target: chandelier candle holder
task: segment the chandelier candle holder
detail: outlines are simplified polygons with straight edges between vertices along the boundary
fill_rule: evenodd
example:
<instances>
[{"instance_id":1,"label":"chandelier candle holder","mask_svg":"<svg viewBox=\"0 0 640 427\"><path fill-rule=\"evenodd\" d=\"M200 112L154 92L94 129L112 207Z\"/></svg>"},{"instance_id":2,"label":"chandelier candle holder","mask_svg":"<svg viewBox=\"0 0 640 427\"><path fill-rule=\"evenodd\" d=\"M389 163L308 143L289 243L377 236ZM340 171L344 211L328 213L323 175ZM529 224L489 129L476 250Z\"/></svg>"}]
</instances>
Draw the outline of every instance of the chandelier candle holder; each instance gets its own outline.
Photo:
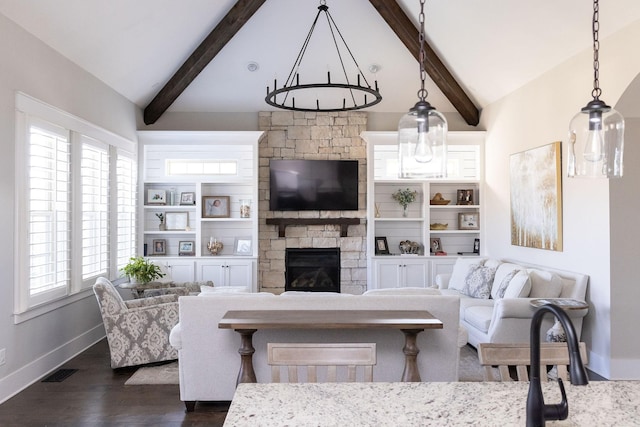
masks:
<instances>
[{"instance_id":1,"label":"chandelier candle holder","mask_svg":"<svg viewBox=\"0 0 640 427\"><path fill-rule=\"evenodd\" d=\"M265 103L278 108L296 111L323 112L333 112L357 110L370 107L381 102L382 98L378 89L377 81L371 86L364 75L329 11L325 0L321 0L318 11L307 36L283 86L279 89L275 78L272 91L268 86ZM322 13L324 13L340 63L345 82L332 82L331 72L327 70L327 77L326 82L301 84L299 70L319 19ZM342 43L343 49L347 51L357 70L356 85L350 82L338 41ZM320 100L319 93L326 93L330 98L340 94L337 100L327 102L325 97ZM305 102L296 104L295 93L298 93ZM308 102L313 98L315 93L315 102ZM282 96L278 100L278 94Z\"/></svg>"},{"instance_id":2,"label":"chandelier candle holder","mask_svg":"<svg viewBox=\"0 0 640 427\"><path fill-rule=\"evenodd\" d=\"M593 5L592 33L593 37L593 67L594 79L592 93L592 100L570 121L568 156L568 177L607 178L615 178L622 177L623 171L624 130L625 124L623 116L600 99L602 90L599 85L599 0L594 0Z\"/></svg>"},{"instance_id":3,"label":"chandelier candle holder","mask_svg":"<svg viewBox=\"0 0 640 427\"><path fill-rule=\"evenodd\" d=\"M421 9L419 17L420 27L419 37L420 49L419 58L421 87L418 93L419 100L410 111L401 118L398 127L398 138L400 169L400 178L411 178L418 179L446 177L447 153L446 134L448 129L448 125L444 115L439 112L426 100L428 93L425 87L426 72L424 66L426 58L425 47L425 21L424 6L425 0L420 0Z\"/></svg>"}]
</instances>

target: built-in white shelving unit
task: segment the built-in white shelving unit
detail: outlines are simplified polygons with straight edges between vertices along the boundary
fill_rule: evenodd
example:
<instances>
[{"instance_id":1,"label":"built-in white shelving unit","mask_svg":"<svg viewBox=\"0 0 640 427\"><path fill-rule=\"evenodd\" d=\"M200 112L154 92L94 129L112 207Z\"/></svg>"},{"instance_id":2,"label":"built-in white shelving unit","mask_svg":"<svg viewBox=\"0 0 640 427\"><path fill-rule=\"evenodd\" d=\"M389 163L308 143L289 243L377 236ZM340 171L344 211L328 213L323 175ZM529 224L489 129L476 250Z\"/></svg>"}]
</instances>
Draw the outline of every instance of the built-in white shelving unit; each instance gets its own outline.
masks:
<instances>
[{"instance_id":1,"label":"built-in white shelving unit","mask_svg":"<svg viewBox=\"0 0 640 427\"><path fill-rule=\"evenodd\" d=\"M367 206L368 283L370 288L421 286L433 286L435 275L449 271L458 256L474 256L474 249L481 249L482 231L482 167L484 132L448 132L448 173L446 179L398 179L398 149L396 132L365 132L361 135L367 142L368 157ZM409 205L406 218L400 204L391 197L398 189L408 189L417 192L417 200ZM421 249L418 254L401 254L399 243L408 240L420 244ZM450 203L445 205L432 205L431 201L437 193ZM379 254L381 239L385 239L390 254ZM436 250L446 252L446 256L431 250L435 238L437 242Z\"/></svg>"},{"instance_id":2,"label":"built-in white shelving unit","mask_svg":"<svg viewBox=\"0 0 640 427\"><path fill-rule=\"evenodd\" d=\"M138 239L140 252L155 262L169 268L174 281L212 280L215 286L251 285L256 291L258 244L258 141L263 132L193 132L171 131L140 131L139 138L142 163L139 190L140 222ZM212 255L206 245L213 239L224 245L217 255ZM204 204L205 200L222 202L213 211ZM165 225L161 229L158 214L165 216ZM246 218L247 206L241 216L241 204L248 206L249 214ZM160 199L153 200L153 194L160 194Z\"/></svg>"}]
</instances>

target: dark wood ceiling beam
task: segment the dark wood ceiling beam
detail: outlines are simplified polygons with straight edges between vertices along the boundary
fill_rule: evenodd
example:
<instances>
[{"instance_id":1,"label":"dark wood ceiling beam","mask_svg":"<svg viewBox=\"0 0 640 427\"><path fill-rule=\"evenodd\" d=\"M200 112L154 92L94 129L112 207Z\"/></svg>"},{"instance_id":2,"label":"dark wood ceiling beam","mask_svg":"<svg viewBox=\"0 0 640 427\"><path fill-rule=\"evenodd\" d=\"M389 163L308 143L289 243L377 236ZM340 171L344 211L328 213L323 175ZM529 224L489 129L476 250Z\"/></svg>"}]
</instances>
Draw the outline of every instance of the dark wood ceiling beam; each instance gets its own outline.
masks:
<instances>
[{"instance_id":1,"label":"dark wood ceiling beam","mask_svg":"<svg viewBox=\"0 0 640 427\"><path fill-rule=\"evenodd\" d=\"M155 123L176 99L234 36L262 5L267 0L239 0L197 48L164 86L144 110L144 122L148 125Z\"/></svg>"},{"instance_id":2,"label":"dark wood ceiling beam","mask_svg":"<svg viewBox=\"0 0 640 427\"><path fill-rule=\"evenodd\" d=\"M465 120L467 124L475 126L479 123L479 112L477 108L425 39L425 50L426 56L424 64L424 69ZM370 2L412 54L419 61L420 48L419 37L419 31L397 3L397 1L381 0L370 0Z\"/></svg>"}]
</instances>

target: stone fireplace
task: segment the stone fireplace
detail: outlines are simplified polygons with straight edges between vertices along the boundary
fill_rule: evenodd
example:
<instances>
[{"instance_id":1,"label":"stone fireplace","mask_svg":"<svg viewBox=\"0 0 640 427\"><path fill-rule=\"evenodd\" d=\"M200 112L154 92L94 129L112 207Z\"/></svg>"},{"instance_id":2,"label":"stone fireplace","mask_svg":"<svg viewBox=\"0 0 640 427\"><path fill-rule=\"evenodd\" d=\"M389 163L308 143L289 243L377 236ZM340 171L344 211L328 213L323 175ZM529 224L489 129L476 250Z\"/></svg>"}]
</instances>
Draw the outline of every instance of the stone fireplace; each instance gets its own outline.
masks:
<instances>
[{"instance_id":1,"label":"stone fireplace","mask_svg":"<svg viewBox=\"0 0 640 427\"><path fill-rule=\"evenodd\" d=\"M259 253L258 282L259 290L278 294L286 290L286 249L314 249L339 248L339 284L335 292L362 294L366 289L367 272L366 247L366 143L358 136L366 129L367 115L363 112L309 112L276 111L259 113L259 128L267 134L259 143ZM269 211L269 159L304 159L359 160L359 211ZM283 228L273 225L273 220L290 219L297 220ZM338 222L347 218L353 219L356 224L342 225Z\"/></svg>"},{"instance_id":2,"label":"stone fireplace","mask_svg":"<svg viewBox=\"0 0 640 427\"><path fill-rule=\"evenodd\" d=\"M340 292L340 248L286 248L285 265L285 291L331 292Z\"/></svg>"}]
</instances>

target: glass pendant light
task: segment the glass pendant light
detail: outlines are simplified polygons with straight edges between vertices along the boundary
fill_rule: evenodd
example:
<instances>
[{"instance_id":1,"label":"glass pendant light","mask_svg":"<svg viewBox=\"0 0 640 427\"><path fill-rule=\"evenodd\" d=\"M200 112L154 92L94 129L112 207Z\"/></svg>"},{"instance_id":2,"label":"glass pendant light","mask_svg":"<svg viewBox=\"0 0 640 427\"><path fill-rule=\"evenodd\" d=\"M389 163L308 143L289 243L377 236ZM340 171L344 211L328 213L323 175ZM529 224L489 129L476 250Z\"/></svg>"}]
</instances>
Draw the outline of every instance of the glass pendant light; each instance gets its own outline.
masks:
<instances>
[{"instance_id":1,"label":"glass pendant light","mask_svg":"<svg viewBox=\"0 0 640 427\"><path fill-rule=\"evenodd\" d=\"M419 100L409 112L401 118L398 127L398 135L400 170L400 178L441 178L446 176L446 159L447 149L446 145L447 123L445 117L426 101L428 93L425 87L426 72L424 68L425 55L424 43L425 37L424 24L425 20L424 9L425 0L420 0L421 9L419 17L420 27L419 41L420 45L420 53L419 58L420 68L421 88L418 92Z\"/></svg>"},{"instance_id":2,"label":"glass pendant light","mask_svg":"<svg viewBox=\"0 0 640 427\"><path fill-rule=\"evenodd\" d=\"M594 83L592 93L593 100L588 103L570 122L568 155L568 177L612 178L623 177L624 119L622 115L599 98L602 92L599 86L599 42L598 38L599 24L599 0L594 0L592 28L594 57Z\"/></svg>"}]
</instances>

